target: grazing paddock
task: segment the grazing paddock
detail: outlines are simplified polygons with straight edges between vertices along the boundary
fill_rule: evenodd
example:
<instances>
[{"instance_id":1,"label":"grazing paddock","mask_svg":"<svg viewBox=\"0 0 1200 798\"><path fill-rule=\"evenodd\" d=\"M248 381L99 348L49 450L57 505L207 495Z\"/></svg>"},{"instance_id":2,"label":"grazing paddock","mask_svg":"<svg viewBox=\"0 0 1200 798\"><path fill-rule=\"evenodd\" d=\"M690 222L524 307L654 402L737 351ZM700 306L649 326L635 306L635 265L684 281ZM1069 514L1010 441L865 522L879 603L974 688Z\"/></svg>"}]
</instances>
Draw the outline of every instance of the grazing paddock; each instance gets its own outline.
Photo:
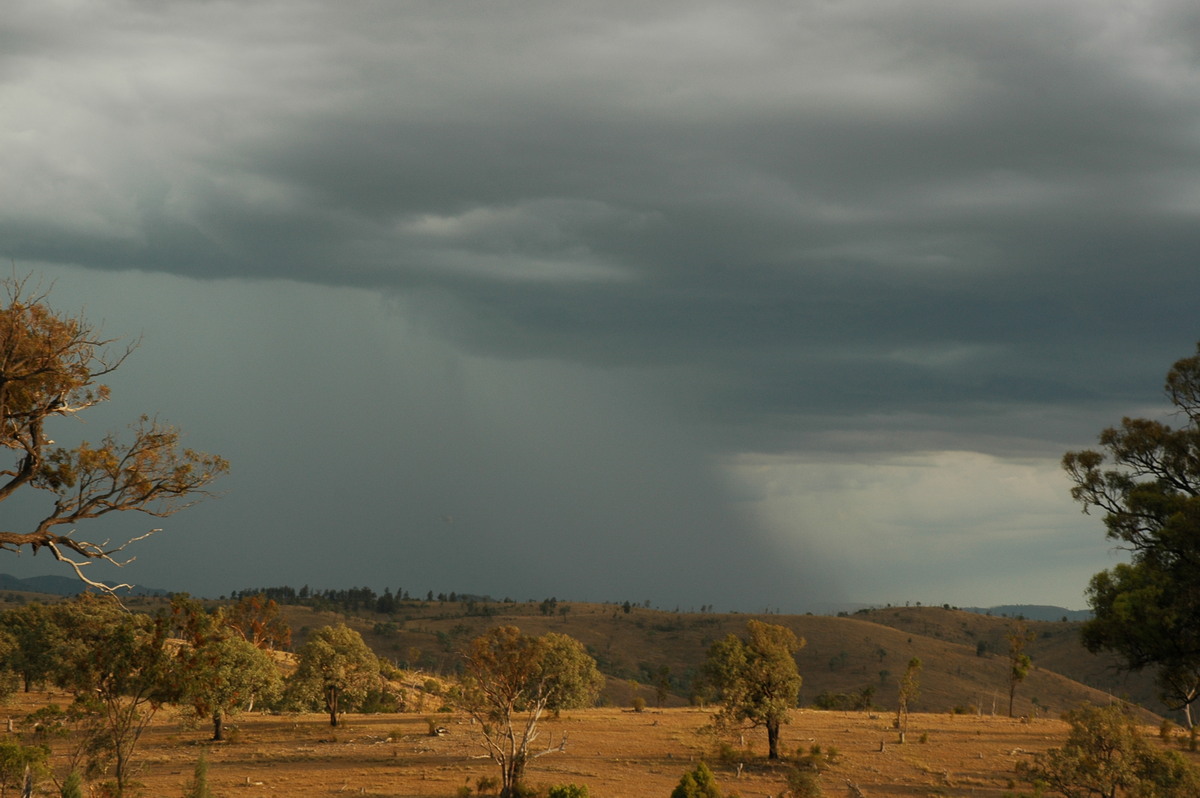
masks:
<instances>
[{"instance_id":1,"label":"grazing paddock","mask_svg":"<svg viewBox=\"0 0 1200 798\"><path fill-rule=\"evenodd\" d=\"M171 709L162 710L141 742L137 759L143 766L136 779L144 796L179 796L201 752L207 750L210 786L216 797L282 795L294 798L359 795L393 798L449 798L499 772L479 747L476 730L464 716L403 714L347 715L339 728L329 727L327 715L243 715L234 719L232 740L218 744L208 742L209 728L186 729ZM783 750L788 756L816 745L837 752L835 763L820 777L826 796L906 797L936 795L1004 796L1012 792L1015 763L1063 742L1067 726L1056 718L1025 722L1000 717L913 713L906 745L897 745L890 714L796 710L783 731ZM572 711L544 721L539 744L556 746L566 734L565 751L548 754L529 764L528 783L543 787L567 783L586 784L595 798L667 798L682 774L702 759L711 766L723 791L747 798L777 795L785 789L784 765L765 761L766 735L757 730L746 734L749 757L739 757L740 740L727 741L725 758L720 757L717 741L703 730L710 716L703 710L683 708L638 712L606 708ZM15 697L4 709L19 730L22 714L48 700L44 694ZM431 737L430 716L445 732Z\"/></svg>"}]
</instances>

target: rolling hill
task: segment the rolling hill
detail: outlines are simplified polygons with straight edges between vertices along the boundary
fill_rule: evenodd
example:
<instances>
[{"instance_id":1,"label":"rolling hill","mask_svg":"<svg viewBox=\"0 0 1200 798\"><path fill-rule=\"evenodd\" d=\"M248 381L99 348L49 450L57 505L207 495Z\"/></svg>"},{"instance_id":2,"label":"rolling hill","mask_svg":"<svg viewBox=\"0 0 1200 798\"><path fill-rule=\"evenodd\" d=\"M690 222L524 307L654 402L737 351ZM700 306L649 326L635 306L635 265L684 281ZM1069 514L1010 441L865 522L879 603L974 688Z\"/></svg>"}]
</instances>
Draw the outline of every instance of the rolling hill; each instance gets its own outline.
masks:
<instances>
[{"instance_id":1,"label":"rolling hill","mask_svg":"<svg viewBox=\"0 0 1200 798\"><path fill-rule=\"evenodd\" d=\"M665 666L669 672L672 706L688 703L692 683L712 642L729 634L742 634L749 617L786 626L807 642L796 657L803 679L801 702L810 705L820 694L857 693L870 686L879 707L895 707L896 679L913 656L922 660L921 692L914 711L1007 713L1008 690L1005 636L1014 620L933 606L862 610L850 616L683 613L636 608L627 613L617 604L559 603L555 613L545 615L536 602L403 602L394 615L347 615L294 606L282 608L300 640L307 629L344 621L361 632L373 650L399 664L442 673L454 670L461 644L496 625L514 625L533 635L551 631L571 635L585 644L611 682L605 696L614 703L626 704L635 692L654 704L654 683ZM1166 711L1157 701L1148 675L1119 675L1114 658L1090 654L1078 643L1078 622L1027 621L1036 638L1027 648L1035 667L1016 692L1015 714L1058 714L1085 701L1104 703L1122 697L1160 714Z\"/></svg>"}]
</instances>

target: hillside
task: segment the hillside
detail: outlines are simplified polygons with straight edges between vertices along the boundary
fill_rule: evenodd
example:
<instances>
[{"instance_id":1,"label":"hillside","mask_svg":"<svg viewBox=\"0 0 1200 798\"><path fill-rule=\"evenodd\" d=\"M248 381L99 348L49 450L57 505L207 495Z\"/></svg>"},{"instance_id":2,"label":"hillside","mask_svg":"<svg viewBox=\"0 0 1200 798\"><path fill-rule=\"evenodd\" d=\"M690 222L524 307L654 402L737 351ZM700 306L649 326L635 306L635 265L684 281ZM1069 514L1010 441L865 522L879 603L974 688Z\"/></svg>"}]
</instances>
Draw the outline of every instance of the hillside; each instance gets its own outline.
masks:
<instances>
[{"instance_id":1,"label":"hillside","mask_svg":"<svg viewBox=\"0 0 1200 798\"><path fill-rule=\"evenodd\" d=\"M1007 664L1004 636L1013 621L964 611L927 607L861 611L850 617L681 613L635 608L626 613L620 605L558 603L552 614L544 614L538 602L403 602L394 615L346 615L295 606L283 607L299 641L307 629L343 621L359 630L377 653L402 665L443 673L455 669L460 644L494 626L512 624L533 635L553 631L573 636L585 644L611 682L605 696L614 703L626 705L635 689L653 706L655 682L664 666L669 669L671 694L668 705L688 704L691 684L710 644L729 633L741 634L749 617L786 626L807 642L796 657L804 681L800 702L810 705L821 693L855 693L872 686L877 706L895 707L896 679L913 656L922 659L921 695L914 709L927 712L964 711L1007 713ZM1092 655L1078 644L1078 622L1028 622L1038 639L1028 647L1036 667L1017 691L1016 714L1058 714L1084 701L1107 702L1116 694L1158 711L1148 679L1123 679L1112 672L1113 659Z\"/></svg>"},{"instance_id":2,"label":"hillside","mask_svg":"<svg viewBox=\"0 0 1200 798\"><path fill-rule=\"evenodd\" d=\"M403 601L393 614L318 611L306 606L282 605L283 615L294 631L293 645L299 647L310 629L344 622L358 630L375 652L401 666L434 674L452 674L458 666L457 652L466 641L497 625L514 625L533 635L553 631L573 636L585 644L609 680L603 697L612 705L628 706L636 692L653 707L664 667L670 683L666 706L686 706L694 695L693 684L710 643L729 634L742 634L749 617L786 626L807 642L796 657L803 679L800 705L811 706L823 694L858 694L871 687L874 705L885 708L896 706L896 679L913 656L922 660L921 692L913 711L1007 713L1006 636L1014 620L942 607L894 607L860 610L849 616L681 613L618 605L558 602L544 611L542 602L464 601ZM1090 654L1078 642L1079 622L1025 621L1037 638L1027 647L1035 667L1016 694L1015 711L1017 715L1055 715L1084 701L1107 702L1114 696L1134 702L1157 714L1165 714L1148 674L1121 674L1112 656ZM165 605L166 598L134 596L125 602L131 609L150 612ZM61 598L27 593L0 594L0 604Z\"/></svg>"}]
</instances>

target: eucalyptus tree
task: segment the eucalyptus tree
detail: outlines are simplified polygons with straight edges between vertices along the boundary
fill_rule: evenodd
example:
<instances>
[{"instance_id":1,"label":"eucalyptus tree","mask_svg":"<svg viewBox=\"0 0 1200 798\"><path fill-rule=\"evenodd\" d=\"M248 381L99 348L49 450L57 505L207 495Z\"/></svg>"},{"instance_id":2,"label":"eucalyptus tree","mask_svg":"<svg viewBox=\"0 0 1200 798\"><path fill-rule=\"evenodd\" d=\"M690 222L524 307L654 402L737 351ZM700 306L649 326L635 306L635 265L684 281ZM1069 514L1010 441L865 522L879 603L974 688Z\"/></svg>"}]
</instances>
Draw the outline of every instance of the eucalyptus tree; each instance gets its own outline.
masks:
<instances>
[{"instance_id":1,"label":"eucalyptus tree","mask_svg":"<svg viewBox=\"0 0 1200 798\"><path fill-rule=\"evenodd\" d=\"M171 627L166 618L127 612L113 597L85 594L72 601L54 605L55 617L63 632L60 658L57 663L55 681L75 694L76 705L99 718L99 733L113 758L113 770L118 796L125 791L134 772L133 763L137 745L144 731L159 709L181 699L183 680L175 647L169 643Z\"/></svg>"},{"instance_id":2,"label":"eucalyptus tree","mask_svg":"<svg viewBox=\"0 0 1200 798\"><path fill-rule=\"evenodd\" d=\"M1099 435L1100 449L1065 453L1062 465L1074 484L1070 494L1088 511L1102 512L1108 538L1129 552L1130 560L1094 575L1086 592L1094 617L1083 626L1083 641L1091 651L1112 650L1120 656L1128 670L1154 669L1162 698L1170 707L1183 710L1191 727L1190 705L1200 696L1200 346L1196 355L1177 361L1166 375L1165 394L1180 425L1175 427L1156 419L1124 417L1119 425L1105 429Z\"/></svg>"},{"instance_id":3,"label":"eucalyptus tree","mask_svg":"<svg viewBox=\"0 0 1200 798\"><path fill-rule=\"evenodd\" d=\"M363 699L370 689L379 683L380 675L379 661L366 644L359 633L342 624L320 628L312 633L297 654L298 668L291 678L290 687L295 695L307 700L320 702L329 715L331 726L338 726L346 705Z\"/></svg>"},{"instance_id":4,"label":"eucalyptus tree","mask_svg":"<svg viewBox=\"0 0 1200 798\"><path fill-rule=\"evenodd\" d=\"M532 760L565 747L565 736L558 746L536 751L531 749L539 734L539 722L545 712L591 705L595 700L604 682L594 660L578 641L566 635L551 633L538 637L524 635L514 626L497 627L470 642L464 655L465 672L462 703L482 730L484 749L501 770L501 798L520 796L526 765Z\"/></svg>"},{"instance_id":5,"label":"eucalyptus tree","mask_svg":"<svg viewBox=\"0 0 1200 798\"><path fill-rule=\"evenodd\" d=\"M719 692L722 709L717 718L719 724L724 725L746 721L752 725L765 727L768 737L768 759L778 759L781 727L796 704L802 680L794 655L805 643L786 627L751 620L747 624L747 637L743 639L731 634L710 646L704 669L707 679Z\"/></svg>"},{"instance_id":6,"label":"eucalyptus tree","mask_svg":"<svg viewBox=\"0 0 1200 798\"><path fill-rule=\"evenodd\" d=\"M0 281L0 291L8 294L0 310L0 447L9 451L12 461L0 465L0 503L25 488L47 494L46 501L27 525L13 526L13 514L0 524L0 548L12 551L45 549L71 568L81 580L102 590L109 587L85 576L82 567L98 559L118 564L126 547L158 530L144 531L116 545L75 535L80 524L115 513L134 511L157 517L169 516L207 494L209 485L229 467L222 458L181 447L181 432L149 415L141 415L124 438L111 432L96 442L81 441L72 446L58 446L50 436L65 433L58 421L75 417L109 398L109 388L99 381L123 364L134 347L117 348L83 317L60 313L49 306L46 294L29 290L26 281L12 278Z\"/></svg>"}]
</instances>

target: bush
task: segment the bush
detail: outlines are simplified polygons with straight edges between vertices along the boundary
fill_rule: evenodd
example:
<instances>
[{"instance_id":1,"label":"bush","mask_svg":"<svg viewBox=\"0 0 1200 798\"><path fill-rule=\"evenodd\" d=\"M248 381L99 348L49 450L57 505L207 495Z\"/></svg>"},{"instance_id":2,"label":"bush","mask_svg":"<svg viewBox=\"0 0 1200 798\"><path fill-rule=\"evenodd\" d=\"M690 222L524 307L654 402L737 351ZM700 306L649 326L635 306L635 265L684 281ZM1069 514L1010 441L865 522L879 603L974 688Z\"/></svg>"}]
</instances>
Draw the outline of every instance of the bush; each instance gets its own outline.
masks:
<instances>
[{"instance_id":1,"label":"bush","mask_svg":"<svg viewBox=\"0 0 1200 798\"><path fill-rule=\"evenodd\" d=\"M789 794L795 798L820 798L823 794L817 772L799 767L794 767L785 775Z\"/></svg>"},{"instance_id":2,"label":"bush","mask_svg":"<svg viewBox=\"0 0 1200 798\"><path fill-rule=\"evenodd\" d=\"M567 784L552 786L547 793L547 798L590 798L590 794L588 788L584 785Z\"/></svg>"},{"instance_id":3,"label":"bush","mask_svg":"<svg viewBox=\"0 0 1200 798\"><path fill-rule=\"evenodd\" d=\"M184 798L211 798L211 793L209 789L207 780L208 770L208 765L205 752L202 751L195 766L192 780L185 786Z\"/></svg>"},{"instance_id":4,"label":"bush","mask_svg":"<svg viewBox=\"0 0 1200 798\"><path fill-rule=\"evenodd\" d=\"M640 713L644 711L646 704L646 702L644 698L640 696L635 696L632 700L632 708L634 712Z\"/></svg>"},{"instance_id":5,"label":"bush","mask_svg":"<svg viewBox=\"0 0 1200 798\"><path fill-rule=\"evenodd\" d=\"M819 744L812 744L806 753L803 748L797 749L795 761L792 767L792 771L801 771L815 773L820 773L836 763L839 753L835 747L831 746L824 752Z\"/></svg>"},{"instance_id":6,"label":"bush","mask_svg":"<svg viewBox=\"0 0 1200 798\"><path fill-rule=\"evenodd\" d=\"M82 777L77 770L71 770L63 781L60 794L61 798L84 798Z\"/></svg>"},{"instance_id":7,"label":"bush","mask_svg":"<svg viewBox=\"0 0 1200 798\"><path fill-rule=\"evenodd\" d=\"M724 798L715 783L713 775L705 763L701 762L693 771L684 774L671 794L671 798Z\"/></svg>"},{"instance_id":8,"label":"bush","mask_svg":"<svg viewBox=\"0 0 1200 798\"><path fill-rule=\"evenodd\" d=\"M747 748L740 749L727 742L718 742L715 752L716 759L723 764L728 765L734 765L748 761L754 758L753 752Z\"/></svg>"},{"instance_id":9,"label":"bush","mask_svg":"<svg viewBox=\"0 0 1200 798\"><path fill-rule=\"evenodd\" d=\"M1200 773L1177 753L1152 747L1145 741L1132 717L1117 706L1084 706L1067 714L1066 719L1071 726L1066 743L1062 748L1054 748L1036 756L1031 763L1019 763L1017 773L1038 790L1047 789L1069 795L1145 795L1157 798L1189 798L1200 794Z\"/></svg>"}]
</instances>

